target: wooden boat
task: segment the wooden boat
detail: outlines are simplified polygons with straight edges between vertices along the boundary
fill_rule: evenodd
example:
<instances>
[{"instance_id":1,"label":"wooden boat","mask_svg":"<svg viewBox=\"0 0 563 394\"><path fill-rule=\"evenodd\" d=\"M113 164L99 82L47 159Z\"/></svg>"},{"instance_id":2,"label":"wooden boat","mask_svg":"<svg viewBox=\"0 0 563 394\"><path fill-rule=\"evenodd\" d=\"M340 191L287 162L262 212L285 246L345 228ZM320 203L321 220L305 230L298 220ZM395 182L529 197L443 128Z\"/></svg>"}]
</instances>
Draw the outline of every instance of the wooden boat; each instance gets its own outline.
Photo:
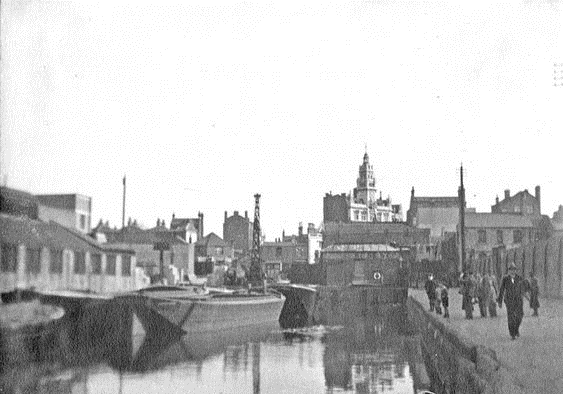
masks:
<instances>
[{"instance_id":1,"label":"wooden boat","mask_svg":"<svg viewBox=\"0 0 563 394\"><path fill-rule=\"evenodd\" d=\"M312 322L312 317L316 299L317 292L314 287L303 285L287 283L274 283L267 286L281 293L286 297L286 301L281 312L279 321L283 328L287 328L302 327Z\"/></svg>"},{"instance_id":2,"label":"wooden boat","mask_svg":"<svg viewBox=\"0 0 563 394\"><path fill-rule=\"evenodd\" d=\"M172 324L186 333L202 332L229 329L252 325L278 321L285 299L282 294L274 291L263 292L257 291L239 290L231 292L219 292L207 291L199 294L192 289L172 286L161 286L163 287L148 288L117 297L118 299L135 303L137 308L141 305L163 317Z\"/></svg>"}]
</instances>

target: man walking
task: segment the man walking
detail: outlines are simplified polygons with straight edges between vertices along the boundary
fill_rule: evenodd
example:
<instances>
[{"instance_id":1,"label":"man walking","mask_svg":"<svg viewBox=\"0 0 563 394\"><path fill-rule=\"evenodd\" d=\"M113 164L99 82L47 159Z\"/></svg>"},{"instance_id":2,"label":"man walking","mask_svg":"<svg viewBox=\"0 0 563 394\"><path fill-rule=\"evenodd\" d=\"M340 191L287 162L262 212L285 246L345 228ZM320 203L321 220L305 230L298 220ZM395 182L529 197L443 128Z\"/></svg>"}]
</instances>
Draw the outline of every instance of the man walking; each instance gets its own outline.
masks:
<instances>
[{"instance_id":1,"label":"man walking","mask_svg":"<svg viewBox=\"0 0 563 394\"><path fill-rule=\"evenodd\" d=\"M523 316L523 300L522 298L526 290L524 282L520 276L516 274L516 267L513 262L509 267L508 274L503 278L499 293L497 300L499 307L502 307L503 298L507 309L509 335L510 334L512 340L519 336L519 329Z\"/></svg>"},{"instance_id":2,"label":"man walking","mask_svg":"<svg viewBox=\"0 0 563 394\"><path fill-rule=\"evenodd\" d=\"M436 284L433 277L433 274L429 274L428 277L427 281L425 283L425 290L427 294L429 301L430 307L430 311L434 311L434 309L436 301Z\"/></svg>"},{"instance_id":3,"label":"man walking","mask_svg":"<svg viewBox=\"0 0 563 394\"><path fill-rule=\"evenodd\" d=\"M538 316L538 309L540 305L539 302L539 285L538 280L535 276L533 270L530 274L529 287L530 297L529 302L530 300L530 308L534 311L532 315L533 316Z\"/></svg>"}]
</instances>

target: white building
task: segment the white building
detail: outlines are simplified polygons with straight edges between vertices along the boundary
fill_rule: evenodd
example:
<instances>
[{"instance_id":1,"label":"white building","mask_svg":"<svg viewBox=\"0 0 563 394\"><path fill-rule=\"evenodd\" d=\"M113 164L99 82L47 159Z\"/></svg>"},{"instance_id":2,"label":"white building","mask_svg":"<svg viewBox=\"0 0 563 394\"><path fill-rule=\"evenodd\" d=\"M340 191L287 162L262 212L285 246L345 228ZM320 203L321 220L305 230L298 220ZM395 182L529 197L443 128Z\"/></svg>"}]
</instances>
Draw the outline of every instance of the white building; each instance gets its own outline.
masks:
<instances>
[{"instance_id":1,"label":"white building","mask_svg":"<svg viewBox=\"0 0 563 394\"><path fill-rule=\"evenodd\" d=\"M51 220L56 222L68 228L75 229L84 234L91 232L91 219L92 201L91 197L84 196L79 194L58 194L54 195L36 195L39 202L38 213L39 219L47 222Z\"/></svg>"},{"instance_id":2,"label":"white building","mask_svg":"<svg viewBox=\"0 0 563 394\"><path fill-rule=\"evenodd\" d=\"M379 199L377 196L376 181L374 175L373 167L369 162L369 157L366 151L364 155L362 164L359 168L359 175L357 179L357 184L352 193L348 195L348 219L352 222L395 222L402 221L402 209L400 204L392 205L390 197L383 199L380 192Z\"/></svg>"}]
</instances>

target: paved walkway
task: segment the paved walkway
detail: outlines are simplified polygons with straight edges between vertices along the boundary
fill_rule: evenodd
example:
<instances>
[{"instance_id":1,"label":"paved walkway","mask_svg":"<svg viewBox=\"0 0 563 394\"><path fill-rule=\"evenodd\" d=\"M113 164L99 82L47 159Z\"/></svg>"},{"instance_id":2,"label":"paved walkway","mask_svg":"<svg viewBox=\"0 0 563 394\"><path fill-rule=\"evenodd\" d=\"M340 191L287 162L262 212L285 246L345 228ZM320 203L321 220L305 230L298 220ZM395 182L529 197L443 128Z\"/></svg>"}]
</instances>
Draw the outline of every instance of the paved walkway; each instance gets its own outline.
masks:
<instances>
[{"instance_id":1,"label":"paved walkway","mask_svg":"<svg viewBox=\"0 0 563 394\"><path fill-rule=\"evenodd\" d=\"M474 305L473 320L466 320L461 305L461 296L456 288L449 290L450 306L450 319L444 319L450 327L476 344L480 344L494 350L500 363L513 378L516 385L521 388L521 393L550 393L559 394L563 393L563 300L556 300L540 299L539 317L532 317L528 302L524 298L524 316L520 330L520 337L512 341L508 332L506 309L504 303L501 309L497 308L498 318L481 318L479 312L478 305ZM429 306L427 296L423 290L409 289L409 294L417 300L428 310Z\"/></svg>"}]
</instances>

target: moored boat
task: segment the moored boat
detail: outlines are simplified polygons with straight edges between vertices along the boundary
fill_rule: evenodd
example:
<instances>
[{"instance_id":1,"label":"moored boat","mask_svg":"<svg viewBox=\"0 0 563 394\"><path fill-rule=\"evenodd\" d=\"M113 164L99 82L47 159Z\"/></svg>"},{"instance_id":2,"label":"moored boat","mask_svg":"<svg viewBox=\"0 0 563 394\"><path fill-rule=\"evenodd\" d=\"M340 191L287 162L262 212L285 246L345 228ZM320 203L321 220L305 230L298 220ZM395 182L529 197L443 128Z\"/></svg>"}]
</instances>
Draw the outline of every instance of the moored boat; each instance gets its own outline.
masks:
<instances>
[{"instance_id":1,"label":"moored boat","mask_svg":"<svg viewBox=\"0 0 563 394\"><path fill-rule=\"evenodd\" d=\"M317 292L315 288L311 286L287 283L274 283L267 286L281 293L286 297L286 301L281 312L279 320L283 328L295 327L300 327L312 322L312 317L316 299Z\"/></svg>"},{"instance_id":2,"label":"moored boat","mask_svg":"<svg viewBox=\"0 0 563 394\"><path fill-rule=\"evenodd\" d=\"M235 328L258 324L278 321L285 299L284 295L274 291L265 292L242 290L227 293L209 292L198 294L191 289L173 288L149 288L118 297L124 300L128 299L135 303L155 312L186 333L203 332Z\"/></svg>"}]
</instances>

